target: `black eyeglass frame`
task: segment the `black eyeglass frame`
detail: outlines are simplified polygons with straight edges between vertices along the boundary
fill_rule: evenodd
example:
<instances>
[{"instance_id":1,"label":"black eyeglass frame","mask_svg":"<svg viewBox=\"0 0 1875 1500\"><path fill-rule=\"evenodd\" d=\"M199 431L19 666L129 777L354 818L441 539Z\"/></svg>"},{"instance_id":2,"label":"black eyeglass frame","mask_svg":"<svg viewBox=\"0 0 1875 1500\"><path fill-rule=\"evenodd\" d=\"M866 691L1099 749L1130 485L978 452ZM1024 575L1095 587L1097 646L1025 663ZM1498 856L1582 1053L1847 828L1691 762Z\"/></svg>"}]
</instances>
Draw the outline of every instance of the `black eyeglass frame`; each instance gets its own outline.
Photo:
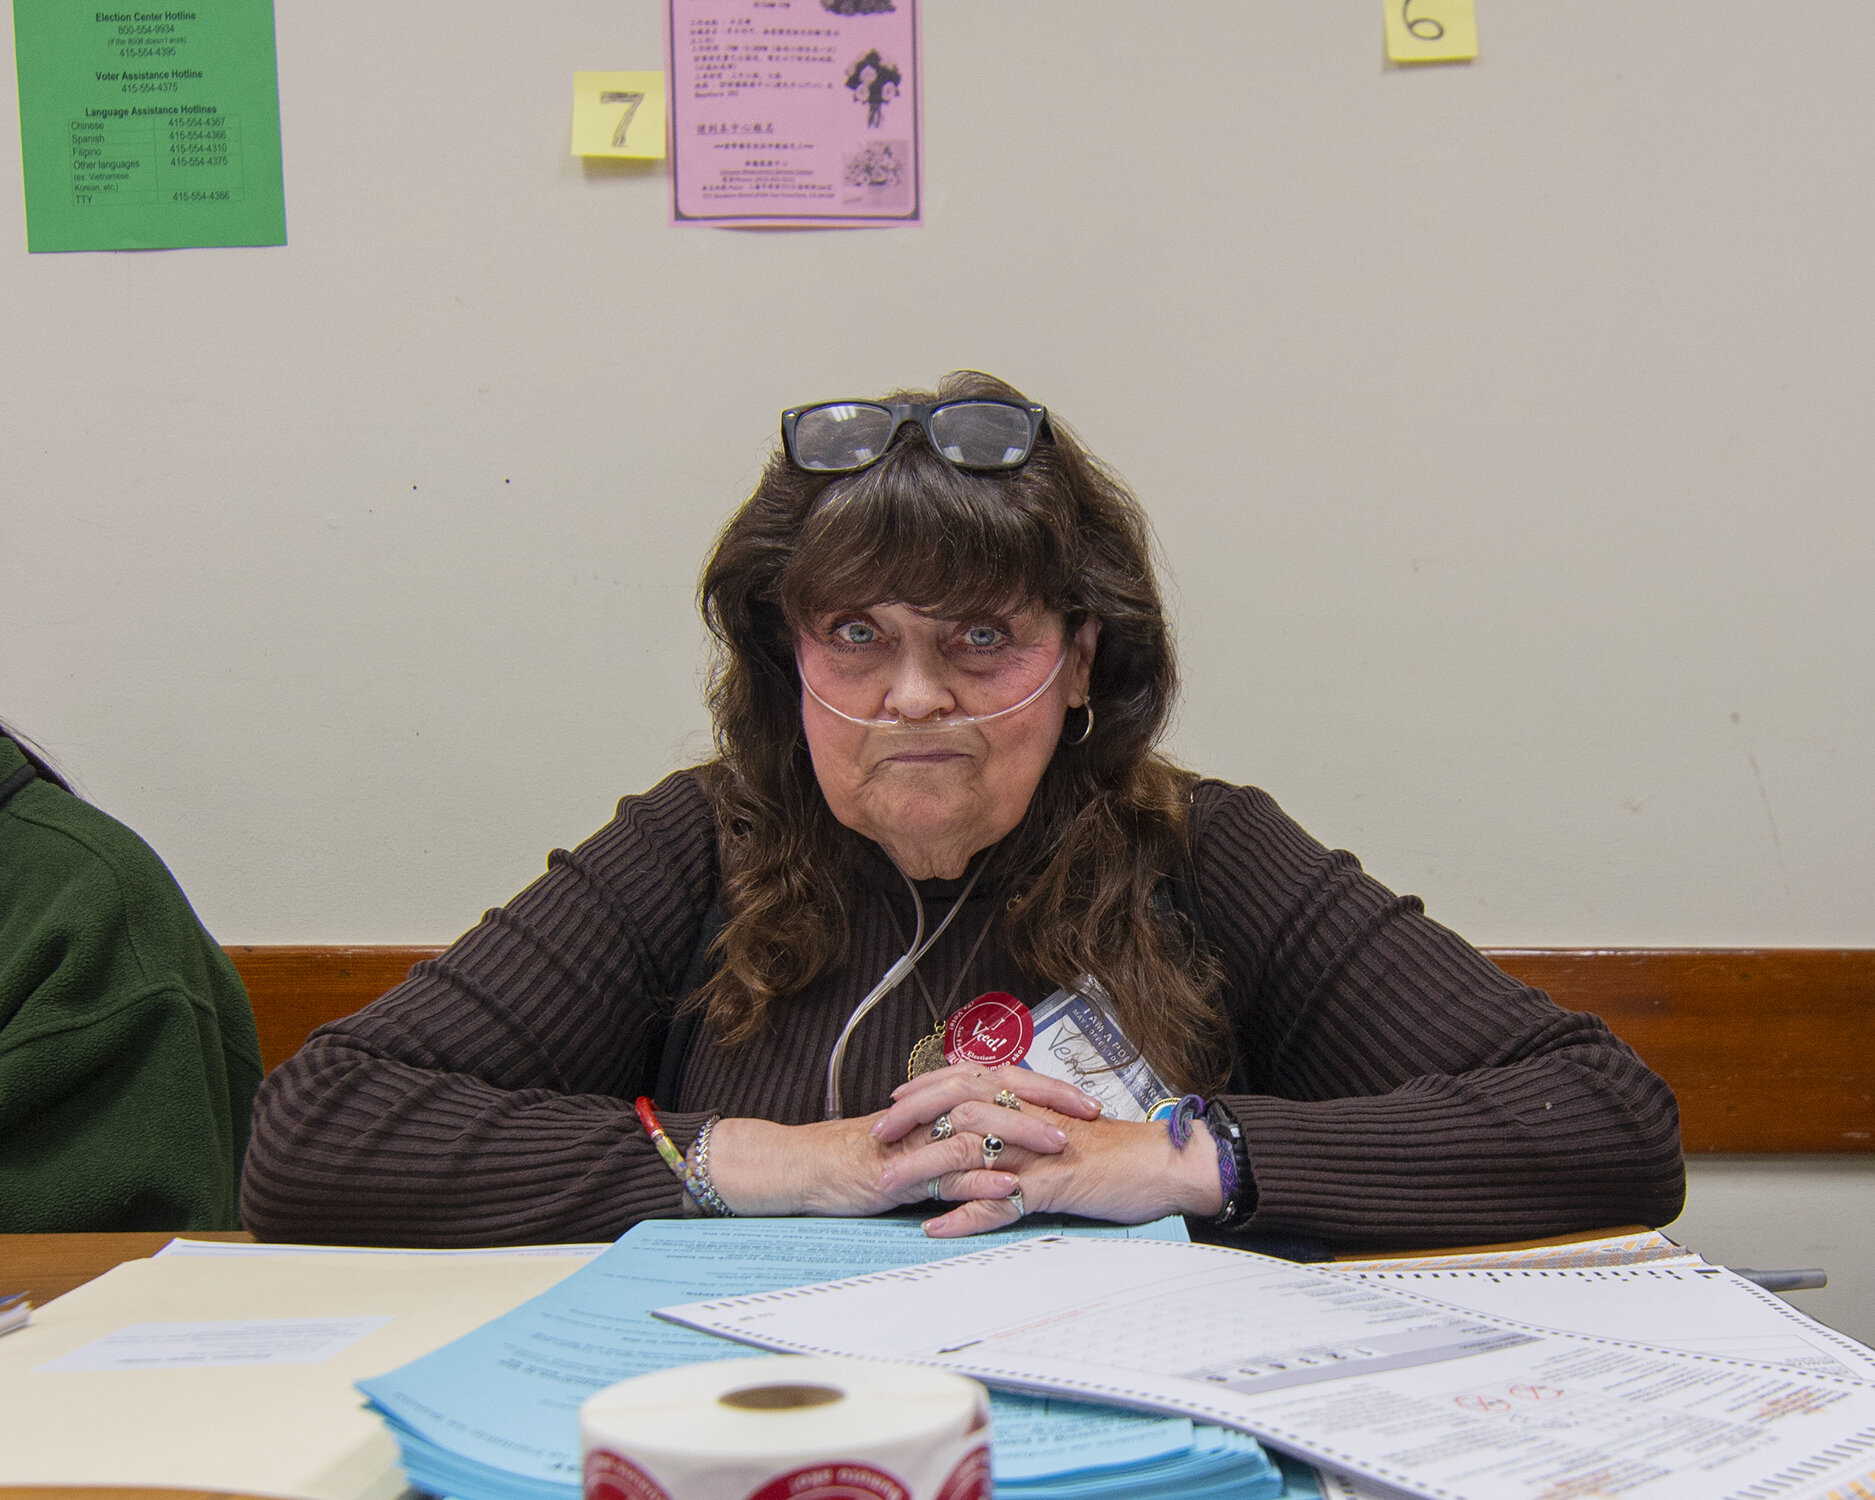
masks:
<instances>
[{"instance_id":1,"label":"black eyeglass frame","mask_svg":"<svg viewBox=\"0 0 1875 1500\"><path fill-rule=\"evenodd\" d=\"M1032 456L1038 436L1054 441L1045 406L990 397L960 397L933 403L885 403L864 398L818 402L782 412L781 429L784 450L790 462L805 472L819 474L844 474L858 472L885 458L905 421L915 422L931 448L953 466L970 472L1008 472L1024 466ZM930 435L929 418L945 408L986 404L1021 412L1028 420L1028 435L1019 458L985 465L962 463L947 456ZM889 413L892 425L876 454L858 463L841 467L812 466L802 463L796 452L795 433L799 419L813 412L836 406L862 407Z\"/></svg>"}]
</instances>

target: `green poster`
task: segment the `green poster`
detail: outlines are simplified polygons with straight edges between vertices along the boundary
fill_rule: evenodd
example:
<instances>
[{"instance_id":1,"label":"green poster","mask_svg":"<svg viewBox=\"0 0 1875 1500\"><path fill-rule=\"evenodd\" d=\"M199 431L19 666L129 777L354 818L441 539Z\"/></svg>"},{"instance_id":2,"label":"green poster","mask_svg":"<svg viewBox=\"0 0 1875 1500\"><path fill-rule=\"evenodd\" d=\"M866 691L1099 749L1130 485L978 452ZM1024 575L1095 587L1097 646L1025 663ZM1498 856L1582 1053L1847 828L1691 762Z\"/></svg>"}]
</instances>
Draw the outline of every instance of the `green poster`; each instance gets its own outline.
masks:
<instances>
[{"instance_id":1,"label":"green poster","mask_svg":"<svg viewBox=\"0 0 1875 1500\"><path fill-rule=\"evenodd\" d=\"M165 0L121 7L106 0L13 0L29 251L62 251L285 244L285 223L272 0Z\"/></svg>"}]
</instances>

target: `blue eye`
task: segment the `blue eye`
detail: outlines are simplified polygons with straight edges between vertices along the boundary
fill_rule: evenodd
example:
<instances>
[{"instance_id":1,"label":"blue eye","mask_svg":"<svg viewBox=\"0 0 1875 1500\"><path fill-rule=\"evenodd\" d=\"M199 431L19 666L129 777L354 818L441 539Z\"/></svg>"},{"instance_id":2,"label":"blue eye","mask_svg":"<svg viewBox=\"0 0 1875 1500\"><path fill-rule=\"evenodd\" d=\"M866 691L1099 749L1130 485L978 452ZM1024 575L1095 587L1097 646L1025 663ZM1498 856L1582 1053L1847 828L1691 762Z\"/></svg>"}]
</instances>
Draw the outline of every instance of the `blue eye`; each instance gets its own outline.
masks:
<instances>
[{"instance_id":1,"label":"blue eye","mask_svg":"<svg viewBox=\"0 0 1875 1500\"><path fill-rule=\"evenodd\" d=\"M833 634L836 641L853 646L865 646L874 643L878 638L878 631L870 624L861 620L850 620L842 623L834 628Z\"/></svg>"},{"instance_id":2,"label":"blue eye","mask_svg":"<svg viewBox=\"0 0 1875 1500\"><path fill-rule=\"evenodd\" d=\"M988 625L977 625L968 628L964 633L964 642L974 649L990 649L1001 643L1003 633L995 627Z\"/></svg>"}]
</instances>

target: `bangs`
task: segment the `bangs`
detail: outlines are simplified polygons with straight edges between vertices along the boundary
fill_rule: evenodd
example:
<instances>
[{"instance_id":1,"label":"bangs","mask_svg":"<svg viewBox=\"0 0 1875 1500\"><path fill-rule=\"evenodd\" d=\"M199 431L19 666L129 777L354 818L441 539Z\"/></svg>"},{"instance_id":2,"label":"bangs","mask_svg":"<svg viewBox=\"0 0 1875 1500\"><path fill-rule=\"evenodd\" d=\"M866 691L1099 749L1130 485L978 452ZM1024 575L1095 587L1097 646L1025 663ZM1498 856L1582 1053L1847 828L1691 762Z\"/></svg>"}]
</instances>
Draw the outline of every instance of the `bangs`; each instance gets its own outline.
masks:
<instances>
[{"instance_id":1,"label":"bangs","mask_svg":"<svg viewBox=\"0 0 1875 1500\"><path fill-rule=\"evenodd\" d=\"M826 612L896 601L945 620L996 616L1027 605L1067 613L1073 609L1066 543L1075 533L1073 515L1053 515L1052 493L1061 488L1048 482L1049 459L1040 447L1024 468L1002 475L961 471L935 454L914 430L874 466L826 486L800 533L780 583L779 602L789 627L798 631Z\"/></svg>"}]
</instances>

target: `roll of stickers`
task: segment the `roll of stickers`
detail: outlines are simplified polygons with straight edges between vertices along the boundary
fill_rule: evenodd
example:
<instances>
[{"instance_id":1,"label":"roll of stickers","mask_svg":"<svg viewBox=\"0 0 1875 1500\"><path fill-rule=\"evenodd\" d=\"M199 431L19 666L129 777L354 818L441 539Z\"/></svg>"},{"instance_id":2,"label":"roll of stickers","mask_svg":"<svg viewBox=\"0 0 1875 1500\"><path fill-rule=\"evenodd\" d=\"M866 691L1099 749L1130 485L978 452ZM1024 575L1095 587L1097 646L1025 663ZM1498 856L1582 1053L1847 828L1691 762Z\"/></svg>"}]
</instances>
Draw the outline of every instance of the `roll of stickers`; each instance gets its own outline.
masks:
<instances>
[{"instance_id":1,"label":"roll of stickers","mask_svg":"<svg viewBox=\"0 0 1875 1500\"><path fill-rule=\"evenodd\" d=\"M682 1367L622 1381L592 1396L580 1407L585 1500L990 1500L989 1400L977 1382L946 1372L882 1362L769 1355Z\"/></svg>"}]
</instances>

